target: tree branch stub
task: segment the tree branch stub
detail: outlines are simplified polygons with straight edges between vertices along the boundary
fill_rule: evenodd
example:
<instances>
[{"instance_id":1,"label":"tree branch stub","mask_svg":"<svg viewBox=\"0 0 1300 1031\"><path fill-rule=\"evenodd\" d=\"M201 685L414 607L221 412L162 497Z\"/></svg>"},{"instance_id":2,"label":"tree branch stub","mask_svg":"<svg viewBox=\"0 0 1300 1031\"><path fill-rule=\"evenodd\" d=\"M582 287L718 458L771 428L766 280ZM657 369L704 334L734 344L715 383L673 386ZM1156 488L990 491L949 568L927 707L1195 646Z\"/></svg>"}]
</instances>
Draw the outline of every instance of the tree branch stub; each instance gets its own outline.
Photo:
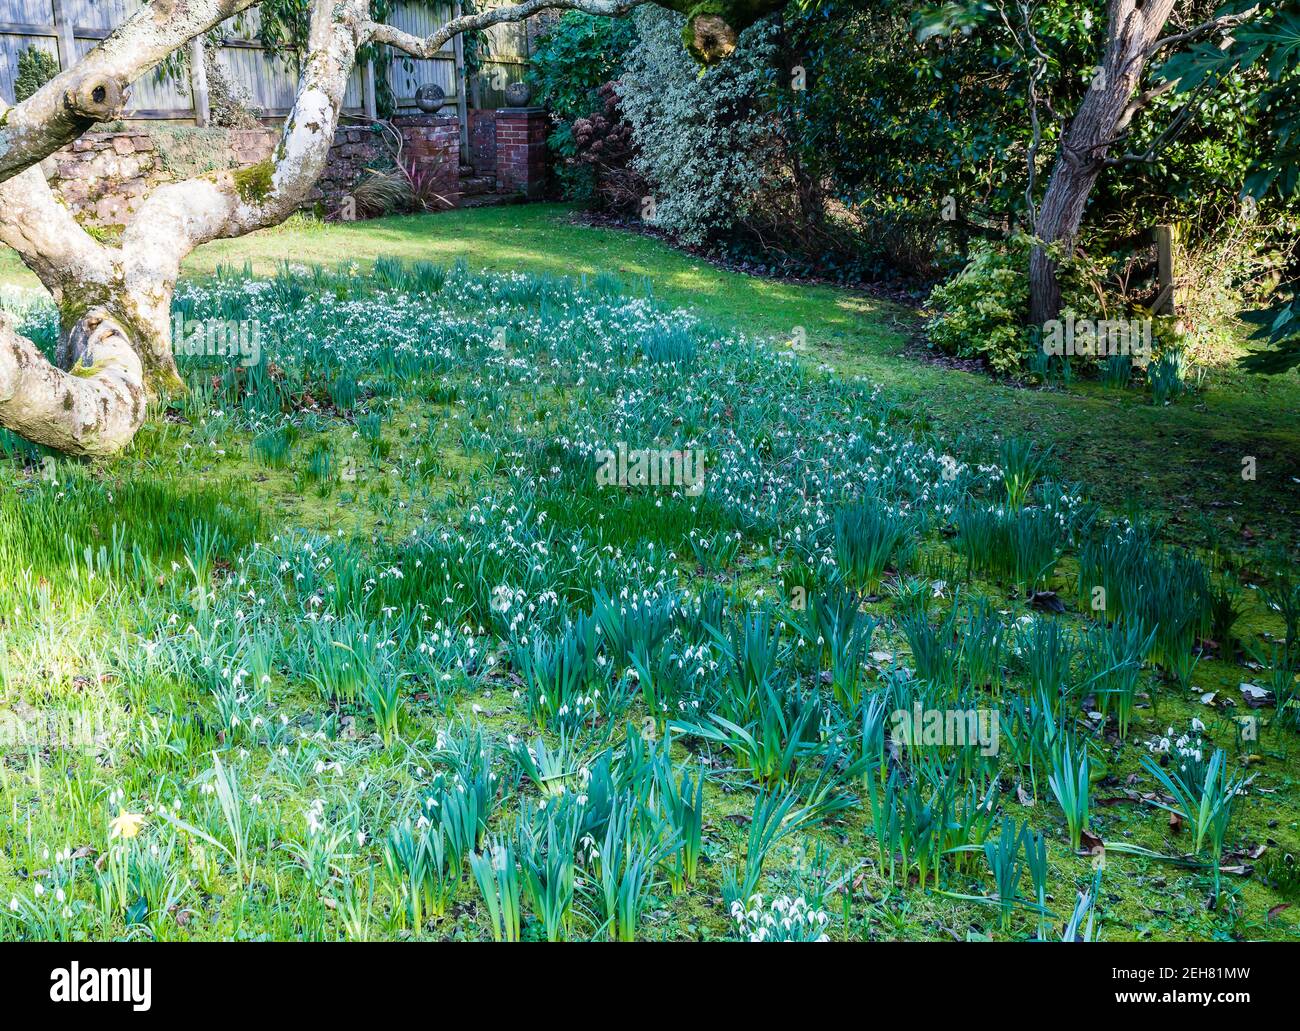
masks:
<instances>
[{"instance_id":1,"label":"tree branch stub","mask_svg":"<svg viewBox=\"0 0 1300 1031\"><path fill-rule=\"evenodd\" d=\"M74 114L91 121L107 121L116 117L124 107L129 92L119 83L111 78L88 77L64 93L64 106Z\"/></svg>"}]
</instances>

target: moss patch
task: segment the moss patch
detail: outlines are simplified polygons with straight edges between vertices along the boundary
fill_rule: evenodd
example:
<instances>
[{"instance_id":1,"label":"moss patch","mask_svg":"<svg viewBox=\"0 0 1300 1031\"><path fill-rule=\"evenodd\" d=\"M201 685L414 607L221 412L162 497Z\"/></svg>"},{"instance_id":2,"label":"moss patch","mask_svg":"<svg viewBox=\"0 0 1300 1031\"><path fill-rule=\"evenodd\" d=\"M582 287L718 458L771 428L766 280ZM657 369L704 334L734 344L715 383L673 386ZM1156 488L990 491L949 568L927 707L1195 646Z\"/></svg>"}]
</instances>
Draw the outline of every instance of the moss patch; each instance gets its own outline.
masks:
<instances>
[{"instance_id":1,"label":"moss patch","mask_svg":"<svg viewBox=\"0 0 1300 1031\"><path fill-rule=\"evenodd\" d=\"M236 190L241 199L248 203L261 204L271 192L274 166L269 158L260 162L233 172L232 176Z\"/></svg>"}]
</instances>

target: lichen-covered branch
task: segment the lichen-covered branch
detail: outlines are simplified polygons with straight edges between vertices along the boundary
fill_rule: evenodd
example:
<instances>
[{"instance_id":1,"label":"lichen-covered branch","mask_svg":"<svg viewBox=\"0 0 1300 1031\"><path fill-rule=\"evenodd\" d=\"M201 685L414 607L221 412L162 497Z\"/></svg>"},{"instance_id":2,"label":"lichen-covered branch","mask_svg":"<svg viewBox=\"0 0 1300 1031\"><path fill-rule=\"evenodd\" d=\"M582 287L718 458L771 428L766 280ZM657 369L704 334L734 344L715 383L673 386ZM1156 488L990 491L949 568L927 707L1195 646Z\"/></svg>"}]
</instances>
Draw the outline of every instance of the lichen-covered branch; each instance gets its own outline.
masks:
<instances>
[{"instance_id":1,"label":"lichen-covered branch","mask_svg":"<svg viewBox=\"0 0 1300 1031\"><path fill-rule=\"evenodd\" d=\"M369 24L365 0L313 0L308 52L295 103L284 125L282 135L272 157L251 167L208 175L159 187L149 196L126 229L122 241L128 285L143 286L148 280L174 282L182 259L197 246L212 240L239 236L279 223L301 207L326 164L352 66Z\"/></svg>"},{"instance_id":2,"label":"lichen-covered branch","mask_svg":"<svg viewBox=\"0 0 1300 1031\"><path fill-rule=\"evenodd\" d=\"M33 167L0 184L0 241L13 248L60 304L67 289L95 285L108 288L112 281L112 263L109 250L92 238L75 220L67 207L55 198L39 167Z\"/></svg>"},{"instance_id":3,"label":"lichen-covered branch","mask_svg":"<svg viewBox=\"0 0 1300 1031\"><path fill-rule=\"evenodd\" d=\"M147 385L161 393L179 384L165 326L157 327L147 304L142 306L142 296L127 288L122 250L99 243L74 219L68 208L55 198L39 167L33 167L0 184L0 241L13 248L51 294L59 311L62 332L56 362L59 368L70 368L71 336L91 309L104 309L129 333L143 361Z\"/></svg>"},{"instance_id":4,"label":"lichen-covered branch","mask_svg":"<svg viewBox=\"0 0 1300 1031\"><path fill-rule=\"evenodd\" d=\"M418 37L384 23L369 23L367 27L368 34L373 42L391 46L417 58L432 59L443 46L456 35L488 28L494 25L521 21L547 10L578 10L595 15L615 16L624 15L647 0L526 0L522 3L505 5L454 18L428 37Z\"/></svg>"}]
</instances>

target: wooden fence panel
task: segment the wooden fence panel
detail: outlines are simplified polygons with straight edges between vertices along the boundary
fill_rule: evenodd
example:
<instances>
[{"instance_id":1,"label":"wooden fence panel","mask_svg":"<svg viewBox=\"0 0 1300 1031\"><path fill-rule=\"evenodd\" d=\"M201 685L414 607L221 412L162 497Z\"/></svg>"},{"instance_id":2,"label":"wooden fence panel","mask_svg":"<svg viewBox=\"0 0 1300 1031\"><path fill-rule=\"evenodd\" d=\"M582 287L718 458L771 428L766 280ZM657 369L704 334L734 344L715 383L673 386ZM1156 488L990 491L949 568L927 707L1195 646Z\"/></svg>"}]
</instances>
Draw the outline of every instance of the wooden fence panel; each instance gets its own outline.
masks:
<instances>
[{"instance_id":1,"label":"wooden fence panel","mask_svg":"<svg viewBox=\"0 0 1300 1031\"><path fill-rule=\"evenodd\" d=\"M528 33L524 23L504 23L485 30L480 48L481 62L476 84L475 105L484 108L497 108L506 106L505 88L509 83L523 79L527 71L529 51Z\"/></svg>"},{"instance_id":2,"label":"wooden fence panel","mask_svg":"<svg viewBox=\"0 0 1300 1031\"><path fill-rule=\"evenodd\" d=\"M75 28L88 28L109 31L142 7L140 0L63 0L63 9L65 16ZM0 9L4 8L11 0L1 0Z\"/></svg>"},{"instance_id":3,"label":"wooden fence panel","mask_svg":"<svg viewBox=\"0 0 1300 1031\"><path fill-rule=\"evenodd\" d=\"M453 44L449 41L434 60L416 60L395 51L392 55L389 71L389 79L399 111L413 109L415 92L422 85L430 83L440 86L447 95L448 104L454 104L459 91ZM389 20L394 26L414 35L423 37L432 34L451 17L451 5L439 5L435 8L399 3L391 10Z\"/></svg>"},{"instance_id":4,"label":"wooden fence panel","mask_svg":"<svg viewBox=\"0 0 1300 1031\"><path fill-rule=\"evenodd\" d=\"M296 90L296 80L292 64L275 54L251 45L240 44L224 46L216 58L230 81L242 89L251 104L269 115L284 114L292 105Z\"/></svg>"},{"instance_id":5,"label":"wooden fence panel","mask_svg":"<svg viewBox=\"0 0 1300 1031\"><path fill-rule=\"evenodd\" d=\"M0 23L9 23L44 26L53 26L53 13L51 0L3 0L0 4Z\"/></svg>"},{"instance_id":6,"label":"wooden fence panel","mask_svg":"<svg viewBox=\"0 0 1300 1031\"><path fill-rule=\"evenodd\" d=\"M57 10L61 13L66 32L70 29L75 56L81 57L142 5L145 0L0 0L0 98L12 104L18 54L33 45L59 57ZM296 88L296 75L292 65L256 42L261 20L256 8L234 17L222 25L225 41L217 58L232 80L267 117L283 116L291 106ZM527 67L528 35L521 25L502 25L486 32L481 80L466 99L479 107L504 106L503 85L522 77ZM436 83L446 92L448 107L455 105L461 88L455 44L449 42L435 60L415 61L397 53L392 56L388 74L400 111L412 111L416 89L426 83ZM126 118L191 120L196 116L188 78L162 80L153 70L133 84ZM389 19L403 30L420 35L429 35L453 15L452 3L432 7L398 2ZM345 111L359 114L363 104L361 72L355 69L345 94Z\"/></svg>"}]
</instances>

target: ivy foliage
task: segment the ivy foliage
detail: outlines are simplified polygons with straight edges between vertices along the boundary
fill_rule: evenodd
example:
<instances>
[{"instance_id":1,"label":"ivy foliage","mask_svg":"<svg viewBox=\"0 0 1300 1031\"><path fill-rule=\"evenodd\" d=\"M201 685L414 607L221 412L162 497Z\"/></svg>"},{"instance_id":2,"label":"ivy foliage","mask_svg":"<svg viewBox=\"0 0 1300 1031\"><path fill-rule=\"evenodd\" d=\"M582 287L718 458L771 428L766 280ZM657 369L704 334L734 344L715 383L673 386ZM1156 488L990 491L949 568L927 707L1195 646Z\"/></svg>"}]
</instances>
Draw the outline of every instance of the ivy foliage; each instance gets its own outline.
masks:
<instances>
[{"instance_id":1,"label":"ivy foliage","mask_svg":"<svg viewBox=\"0 0 1300 1031\"><path fill-rule=\"evenodd\" d=\"M538 41L533 53L528 75L537 100L546 106L558 120L569 121L591 114L598 106L596 92L602 84L620 77L625 57L635 38L635 30L632 19L601 17L576 11L564 13Z\"/></svg>"},{"instance_id":2,"label":"ivy foliage","mask_svg":"<svg viewBox=\"0 0 1300 1031\"><path fill-rule=\"evenodd\" d=\"M636 11L637 41L627 58L619 92L639 153L634 164L655 190L645 218L687 244L698 246L714 244L753 219L776 186L781 167L780 137L766 99L778 74L774 65L775 31L771 21L759 22L741 34L740 43L730 58L704 73L680 44L682 16L656 6L645 6Z\"/></svg>"},{"instance_id":3,"label":"ivy foliage","mask_svg":"<svg viewBox=\"0 0 1300 1031\"><path fill-rule=\"evenodd\" d=\"M1265 6L1256 17L1235 30L1227 48L1202 42L1170 60L1163 70L1164 77L1175 82L1175 92L1185 95L1233 75L1251 75L1263 84L1252 96L1253 107L1266 132L1254 154L1241 192L1258 204L1272 196L1293 201L1300 196L1300 3L1293 0ZM1300 366L1300 270L1294 262L1273 306L1247 314L1246 319L1256 326L1255 338L1270 345L1246 356L1241 364L1253 371L1277 374ZM1220 9L1220 15L1247 11L1257 5L1239 0Z\"/></svg>"},{"instance_id":4,"label":"ivy foliage","mask_svg":"<svg viewBox=\"0 0 1300 1031\"><path fill-rule=\"evenodd\" d=\"M974 247L971 259L960 272L932 292L929 303L939 311L928 325L930 343L944 352L963 358L983 358L994 372L1007 376L1020 371L1028 353L1028 337L1024 329L1029 317L1029 283L1027 269L1029 246L1027 238L1019 237L1012 246L998 247L988 242L980 242Z\"/></svg>"},{"instance_id":5,"label":"ivy foliage","mask_svg":"<svg viewBox=\"0 0 1300 1031\"><path fill-rule=\"evenodd\" d=\"M636 37L633 19L600 17L570 10L560 17L539 40L531 57L528 75L537 102L550 110L553 127L547 142L556 159L553 165L561 192L568 198L588 205L596 201L597 187L592 166L578 162L579 146L574 133L575 123L601 111L604 105L598 93L600 87L621 77L626 56Z\"/></svg>"},{"instance_id":6,"label":"ivy foliage","mask_svg":"<svg viewBox=\"0 0 1300 1031\"><path fill-rule=\"evenodd\" d=\"M16 103L20 103L28 99L42 86L58 74L59 66L57 59L46 50L34 46L25 48L19 52L17 60L14 90Z\"/></svg>"}]
</instances>

